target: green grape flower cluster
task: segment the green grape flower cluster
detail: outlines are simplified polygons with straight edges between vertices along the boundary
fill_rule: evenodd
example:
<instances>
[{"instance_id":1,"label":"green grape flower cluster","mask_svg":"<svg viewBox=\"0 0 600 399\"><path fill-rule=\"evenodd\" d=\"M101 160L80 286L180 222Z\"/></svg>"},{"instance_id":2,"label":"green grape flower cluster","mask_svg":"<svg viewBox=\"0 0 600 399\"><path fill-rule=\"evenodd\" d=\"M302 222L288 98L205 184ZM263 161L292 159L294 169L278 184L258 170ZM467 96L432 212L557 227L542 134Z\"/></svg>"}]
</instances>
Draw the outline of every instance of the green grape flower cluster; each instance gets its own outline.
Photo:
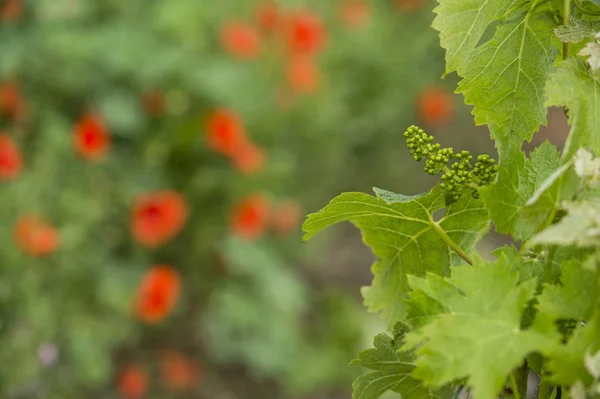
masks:
<instances>
[{"instance_id":1,"label":"green grape flower cluster","mask_svg":"<svg viewBox=\"0 0 600 399\"><path fill-rule=\"evenodd\" d=\"M479 194L477 190L480 186L487 185L493 182L496 176L498 168L494 159L487 155L479 155L474 166L472 164L473 157L470 152L465 150L455 153L453 148L441 148L440 144L432 144L434 138L426 133L421 129L413 125L405 131L406 142L412 156L417 162L426 159L424 171L431 175L442 173L442 180L441 187L447 190L447 199L451 201L457 201L462 193L466 189L471 191L474 198L478 198Z\"/></svg>"}]
</instances>

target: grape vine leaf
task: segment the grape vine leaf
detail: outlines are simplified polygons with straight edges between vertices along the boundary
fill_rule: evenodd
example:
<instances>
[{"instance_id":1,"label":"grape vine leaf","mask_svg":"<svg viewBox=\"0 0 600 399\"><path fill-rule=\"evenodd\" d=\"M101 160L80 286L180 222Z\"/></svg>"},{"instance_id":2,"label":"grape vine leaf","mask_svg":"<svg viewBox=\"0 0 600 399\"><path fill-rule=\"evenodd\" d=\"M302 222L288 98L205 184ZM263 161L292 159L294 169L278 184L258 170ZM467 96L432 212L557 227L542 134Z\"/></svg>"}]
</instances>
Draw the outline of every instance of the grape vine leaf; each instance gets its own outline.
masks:
<instances>
[{"instance_id":1,"label":"grape vine leaf","mask_svg":"<svg viewBox=\"0 0 600 399\"><path fill-rule=\"evenodd\" d=\"M582 247L594 247L600 244L600 199L591 200L576 202L564 202L563 206L566 210L569 213L557 223L540 232L531 238L527 245L530 247L541 244L547 244L565 246L576 245Z\"/></svg>"},{"instance_id":2,"label":"grape vine leaf","mask_svg":"<svg viewBox=\"0 0 600 399\"><path fill-rule=\"evenodd\" d=\"M404 301L407 307L407 313L406 322L414 328L420 327L430 321L432 317L445 311L444 307L437 301L426 295L423 291L418 290L416 291L412 291L408 294L410 298ZM409 281L411 277L409 274Z\"/></svg>"},{"instance_id":3,"label":"grape vine leaf","mask_svg":"<svg viewBox=\"0 0 600 399\"><path fill-rule=\"evenodd\" d=\"M518 240L524 240L534 234L552 210L547 202L554 202L554 207L559 197L558 189L545 195L550 195L551 200L545 202L543 207L528 208L525 215L525 206L528 201L544 183L555 171L559 166L560 156L556 149L547 141L540 146L527 158L518 146L511 146L506 158L500 163L497 180L493 185L480 188L481 197L489 211L498 232L511 235Z\"/></svg>"},{"instance_id":4,"label":"grape vine leaf","mask_svg":"<svg viewBox=\"0 0 600 399\"><path fill-rule=\"evenodd\" d=\"M461 75L472 53L481 39L489 25L500 18L505 11L515 5L519 0L439 0L439 6L433 10L437 14L431 26L440 32L440 44L446 51L446 74L456 70Z\"/></svg>"},{"instance_id":5,"label":"grape vine leaf","mask_svg":"<svg viewBox=\"0 0 600 399\"><path fill-rule=\"evenodd\" d=\"M545 352L554 346L559 337L548 320L534 321L533 326L526 330L521 329L521 320L524 309L535 294L537 283L536 278L519 283L520 276L505 259L501 259L495 264L476 261L472 267L465 266L452 268L452 277L442 279L438 276L428 274L426 278L411 278L411 284L420 283L413 289L420 289L446 307L448 311L437 316L430 323L405 335L405 350L416 348L416 355L414 377L434 386L442 386L457 379L468 378L468 385L472 387L474 396L479 399L495 399L511 370L520 365L524 357L534 351Z\"/></svg>"},{"instance_id":6,"label":"grape vine leaf","mask_svg":"<svg viewBox=\"0 0 600 399\"><path fill-rule=\"evenodd\" d=\"M410 377L414 367L414 358L412 352L399 350L403 342L400 338L393 339L386 334L378 334L374 339L374 348L365 350L358 355L358 359L352 361L350 365L358 365L373 370L355 379L353 386L353 392L352 399L376 399L386 392L390 390L401 394L403 399L419 399L424 398L435 399L450 398L452 394L452 389L445 387L439 390L424 386L422 382Z\"/></svg>"},{"instance_id":7,"label":"grape vine leaf","mask_svg":"<svg viewBox=\"0 0 600 399\"><path fill-rule=\"evenodd\" d=\"M588 73L587 68L584 62L573 57L561 63L554 72L550 74L546 90L548 97L546 106L565 106L569 108L571 130L567 139L563 153L563 158L569 158L581 147L589 148L596 154L600 154L600 136L597 132L597 128L600 123L600 81Z\"/></svg>"},{"instance_id":8,"label":"grape vine leaf","mask_svg":"<svg viewBox=\"0 0 600 399\"><path fill-rule=\"evenodd\" d=\"M550 352L547 366L551 374L550 381L557 384L571 385L582 378L584 383L589 384L593 379L585 364L585 358L586 354L592 354L600 350L600 315L598 309L595 314L585 326L580 325L575 331L569 340L566 345L560 344Z\"/></svg>"},{"instance_id":9,"label":"grape vine leaf","mask_svg":"<svg viewBox=\"0 0 600 399\"><path fill-rule=\"evenodd\" d=\"M543 292L537 297L538 302L537 309L542 313L556 319L568 319L583 320L587 318L595 304L594 301L599 290L595 277L595 265L592 258L583 263L576 259L562 263L560 267L561 271L561 284L544 284Z\"/></svg>"},{"instance_id":10,"label":"grape vine leaf","mask_svg":"<svg viewBox=\"0 0 600 399\"><path fill-rule=\"evenodd\" d=\"M462 80L458 86L457 92L463 93L466 104L474 105L473 112L476 124L488 124L502 159L509 142L520 143L524 140L530 140L534 132L546 121L545 86L550 68L558 53L552 42L553 29L556 25L549 10L539 6L539 2L533 1L509 12L499 25L493 38L472 51L467 61Z\"/></svg>"},{"instance_id":11,"label":"grape vine leaf","mask_svg":"<svg viewBox=\"0 0 600 399\"><path fill-rule=\"evenodd\" d=\"M371 312L380 312L392 327L395 322L406 320L406 305L403 301L408 298L407 274L422 275L426 272L432 272L439 275L449 275L449 267L465 262L448 247L445 240L451 240L466 253L473 252L476 241L487 231L489 225L487 213L480 200L474 199L467 193L455 203L446 208L445 215L438 220L434 220L433 213L445 207L444 198L446 192L437 185L430 192L414 196L399 195L383 190L375 189L377 197L362 193L344 193L335 198L320 211L309 215L303 226L306 241L328 226L344 221L349 221L361 230L364 242L370 247L378 258L372 269L374 277L371 287L364 287L362 291L366 304Z\"/></svg>"}]
</instances>

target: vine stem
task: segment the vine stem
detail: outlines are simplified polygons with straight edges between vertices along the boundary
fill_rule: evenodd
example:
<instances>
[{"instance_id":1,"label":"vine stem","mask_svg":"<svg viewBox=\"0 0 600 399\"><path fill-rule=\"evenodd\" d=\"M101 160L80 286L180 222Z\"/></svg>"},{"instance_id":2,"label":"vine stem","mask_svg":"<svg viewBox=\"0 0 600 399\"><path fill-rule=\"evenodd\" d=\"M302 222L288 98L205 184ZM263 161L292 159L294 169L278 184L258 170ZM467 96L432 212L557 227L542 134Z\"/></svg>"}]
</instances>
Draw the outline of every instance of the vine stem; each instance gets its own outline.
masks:
<instances>
[{"instance_id":1,"label":"vine stem","mask_svg":"<svg viewBox=\"0 0 600 399\"><path fill-rule=\"evenodd\" d=\"M514 373L510 373L510 380L513 392L514 398L515 399L521 399L520 393L519 392L519 388L516 382L514 375Z\"/></svg>"},{"instance_id":2,"label":"vine stem","mask_svg":"<svg viewBox=\"0 0 600 399\"><path fill-rule=\"evenodd\" d=\"M571 6L571 0L564 0L563 7L564 5L563 12L563 25L567 26L570 24ZM570 44L566 42L564 43L563 44L563 60L566 60L569 56L570 48Z\"/></svg>"},{"instance_id":3,"label":"vine stem","mask_svg":"<svg viewBox=\"0 0 600 399\"><path fill-rule=\"evenodd\" d=\"M460 385L454 394L452 398L453 399L457 399L461 396L460 395L464 388L464 385Z\"/></svg>"},{"instance_id":4,"label":"vine stem","mask_svg":"<svg viewBox=\"0 0 600 399\"><path fill-rule=\"evenodd\" d=\"M441 237L446 244L464 260L470 265L472 266L473 262L471 258L461 249L435 221L431 220L430 223L433 228Z\"/></svg>"},{"instance_id":5,"label":"vine stem","mask_svg":"<svg viewBox=\"0 0 600 399\"><path fill-rule=\"evenodd\" d=\"M548 399L549 394L549 390L550 386L547 382L542 379L542 380L538 394L538 399Z\"/></svg>"}]
</instances>

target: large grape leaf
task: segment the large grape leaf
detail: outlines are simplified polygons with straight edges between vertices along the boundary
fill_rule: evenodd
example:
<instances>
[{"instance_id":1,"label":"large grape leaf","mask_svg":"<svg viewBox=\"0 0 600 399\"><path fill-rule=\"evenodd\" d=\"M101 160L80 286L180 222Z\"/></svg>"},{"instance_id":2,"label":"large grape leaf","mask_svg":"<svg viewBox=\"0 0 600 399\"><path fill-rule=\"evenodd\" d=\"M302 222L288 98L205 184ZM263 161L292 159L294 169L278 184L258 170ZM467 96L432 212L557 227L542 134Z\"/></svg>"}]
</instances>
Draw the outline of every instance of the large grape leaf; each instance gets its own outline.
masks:
<instances>
[{"instance_id":1,"label":"large grape leaf","mask_svg":"<svg viewBox=\"0 0 600 399\"><path fill-rule=\"evenodd\" d=\"M531 246L543 244L566 246L576 245L580 247L597 247L600 243L600 200L597 198L592 200L577 202L563 203L564 208L567 210L568 214L557 223L552 225L546 229L533 236L528 245Z\"/></svg>"},{"instance_id":2,"label":"large grape leaf","mask_svg":"<svg viewBox=\"0 0 600 399\"><path fill-rule=\"evenodd\" d=\"M533 134L546 119L545 93L544 89L550 67L558 53L552 42L552 35L555 24L550 11L539 6L539 2L533 1L523 7L518 7L504 17L491 40L473 50L466 63L463 79L459 84L457 91L464 94L466 103L474 105L473 113L477 124L488 124L501 156L509 143L520 143L524 140L530 140Z\"/></svg>"},{"instance_id":3,"label":"large grape leaf","mask_svg":"<svg viewBox=\"0 0 600 399\"><path fill-rule=\"evenodd\" d=\"M433 10L437 15L432 24L433 28L440 32L440 39L441 47L446 49L446 74L456 70L461 76L468 60L490 24L498 19L519 0L439 0L439 6Z\"/></svg>"},{"instance_id":4,"label":"large grape leaf","mask_svg":"<svg viewBox=\"0 0 600 399\"><path fill-rule=\"evenodd\" d=\"M498 232L511 235L518 240L523 240L529 238L552 211L551 205L555 206L558 199L558 191L545 194L554 200L544 202L546 206L533 209L527 209L527 214L524 213L526 203L559 166L559 152L548 142L544 142L527 158L518 146L512 146L499 166L498 178L494 184L480 189L480 195L489 211Z\"/></svg>"},{"instance_id":5,"label":"large grape leaf","mask_svg":"<svg viewBox=\"0 0 600 399\"><path fill-rule=\"evenodd\" d=\"M390 390L401 394L403 399L419 399L424 398L433 399L450 398L452 394L452 389L445 387L439 390L431 387L425 387L422 382L411 377L414 367L414 358L411 351L400 351L403 341L399 338L394 340L386 334L378 334L374 339L374 348L365 350L360 353L357 359L352 361L350 365L359 365L372 370L356 379L353 384L353 392L352 399L376 399L386 392Z\"/></svg>"},{"instance_id":6,"label":"large grape leaf","mask_svg":"<svg viewBox=\"0 0 600 399\"><path fill-rule=\"evenodd\" d=\"M545 284L543 292L537 298L538 302L537 309L544 314L556 319L566 319L585 320L592 312L599 289L598 284L595 278L595 259L592 257L585 262L575 259L562 263L560 267L561 273L560 284Z\"/></svg>"},{"instance_id":7,"label":"large grape leaf","mask_svg":"<svg viewBox=\"0 0 600 399\"><path fill-rule=\"evenodd\" d=\"M567 106L569 110L569 121L571 128L563 153L563 157L567 158L573 155L579 147L585 147L590 149L596 154L600 154L600 136L596 130L600 124L600 82L597 78L590 75L584 62L573 57L563 62L550 76L547 87L547 106Z\"/></svg>"},{"instance_id":8,"label":"large grape leaf","mask_svg":"<svg viewBox=\"0 0 600 399\"><path fill-rule=\"evenodd\" d=\"M525 331L520 327L524 309L535 294L537 283L536 278L519 283L520 275L502 256L496 264L476 261L472 267L454 267L450 279L428 274L426 278L410 277L411 287L422 291L443 305L447 311L434 317L429 323L405 336L405 349L416 349L416 368L412 376L434 386L441 386L458 379L467 378L474 395L477 399L495 399L510 372L521 364L526 355L536 351L546 352L555 345L558 335L547 321L534 321L533 326Z\"/></svg>"},{"instance_id":9,"label":"large grape leaf","mask_svg":"<svg viewBox=\"0 0 600 399\"><path fill-rule=\"evenodd\" d=\"M584 325L579 325L573 335L569 340L566 345L560 344L548 355L549 359L547 366L551 374L550 379L553 383L568 385L574 384L577 380L582 380L586 383L590 383L593 379L589 372L585 366L584 359L586 354L590 355L596 353L600 348L600 314L598 309L595 315Z\"/></svg>"},{"instance_id":10,"label":"large grape leaf","mask_svg":"<svg viewBox=\"0 0 600 399\"><path fill-rule=\"evenodd\" d=\"M444 191L437 186L429 192L414 196L404 196L376 189L377 197L361 193L345 193L335 198L319 212L309 215L303 226L305 241L330 225L349 220L361 230L364 242L370 247L379 259L372 267L374 278L370 287L363 288L363 295L370 311L379 312L391 325L406 318L406 304L402 301L408 298L407 274L423 276L427 271L440 275L448 275L450 266L457 265L463 262L448 246L445 240L451 240L466 253L473 251L475 243L488 228L488 220L487 213L481 201L474 199L467 193L455 203L447 208L444 216L438 220L434 220L433 213L444 208Z\"/></svg>"}]
</instances>

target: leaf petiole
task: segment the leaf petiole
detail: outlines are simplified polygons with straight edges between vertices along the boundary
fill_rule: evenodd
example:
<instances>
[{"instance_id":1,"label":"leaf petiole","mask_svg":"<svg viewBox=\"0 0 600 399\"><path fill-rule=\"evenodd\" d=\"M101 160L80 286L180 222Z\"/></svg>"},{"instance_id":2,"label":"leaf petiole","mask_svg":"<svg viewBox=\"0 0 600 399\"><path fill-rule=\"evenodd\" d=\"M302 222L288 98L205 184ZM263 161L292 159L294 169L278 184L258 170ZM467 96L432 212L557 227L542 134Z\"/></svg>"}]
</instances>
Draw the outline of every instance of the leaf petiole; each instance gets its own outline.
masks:
<instances>
[{"instance_id":1,"label":"leaf petiole","mask_svg":"<svg viewBox=\"0 0 600 399\"><path fill-rule=\"evenodd\" d=\"M435 231L439 234L445 243L464 260L470 265L472 266L473 262L471 258L457 245L439 225L436 221L431 220L431 225Z\"/></svg>"},{"instance_id":2,"label":"leaf petiole","mask_svg":"<svg viewBox=\"0 0 600 399\"><path fill-rule=\"evenodd\" d=\"M514 373L510 373L510 380L514 399L521 399L520 392L519 394L519 389L516 382L514 375Z\"/></svg>"}]
</instances>

